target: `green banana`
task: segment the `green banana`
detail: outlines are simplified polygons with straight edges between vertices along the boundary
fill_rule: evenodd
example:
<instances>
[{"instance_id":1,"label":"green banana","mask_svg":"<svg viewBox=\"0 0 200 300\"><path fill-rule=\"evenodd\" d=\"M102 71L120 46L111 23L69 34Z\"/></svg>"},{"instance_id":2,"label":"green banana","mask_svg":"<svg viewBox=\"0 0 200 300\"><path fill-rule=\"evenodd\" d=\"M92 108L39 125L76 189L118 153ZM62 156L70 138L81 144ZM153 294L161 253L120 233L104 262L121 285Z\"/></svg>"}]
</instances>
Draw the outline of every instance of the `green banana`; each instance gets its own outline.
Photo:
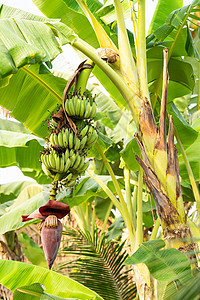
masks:
<instances>
[{"instance_id":1,"label":"green banana","mask_svg":"<svg viewBox=\"0 0 200 300\"><path fill-rule=\"evenodd\" d=\"M82 139L85 137L88 131L89 127L87 124L81 131L80 134Z\"/></svg>"},{"instance_id":2,"label":"green banana","mask_svg":"<svg viewBox=\"0 0 200 300\"><path fill-rule=\"evenodd\" d=\"M58 134L58 146L60 147L64 147L63 140L63 135L61 130Z\"/></svg>"},{"instance_id":3,"label":"green banana","mask_svg":"<svg viewBox=\"0 0 200 300\"><path fill-rule=\"evenodd\" d=\"M49 170L50 168L49 155L45 154L45 160L46 166Z\"/></svg>"},{"instance_id":4,"label":"green banana","mask_svg":"<svg viewBox=\"0 0 200 300\"><path fill-rule=\"evenodd\" d=\"M69 104L69 100L67 99L65 103L65 109L68 115L70 115Z\"/></svg>"},{"instance_id":5,"label":"green banana","mask_svg":"<svg viewBox=\"0 0 200 300\"><path fill-rule=\"evenodd\" d=\"M79 155L77 155L74 165L73 164L72 168L75 169L79 166L81 160L81 156Z\"/></svg>"},{"instance_id":6,"label":"green banana","mask_svg":"<svg viewBox=\"0 0 200 300\"><path fill-rule=\"evenodd\" d=\"M44 162L45 166L49 169L48 161L48 157L47 154L44 154Z\"/></svg>"},{"instance_id":7,"label":"green banana","mask_svg":"<svg viewBox=\"0 0 200 300\"><path fill-rule=\"evenodd\" d=\"M74 150L78 150L80 147L81 142L79 138L75 135L74 136Z\"/></svg>"},{"instance_id":8,"label":"green banana","mask_svg":"<svg viewBox=\"0 0 200 300\"><path fill-rule=\"evenodd\" d=\"M76 116L79 116L80 112L80 107L81 101L79 97L76 97L75 101L74 99L75 103L75 108Z\"/></svg>"},{"instance_id":9,"label":"green banana","mask_svg":"<svg viewBox=\"0 0 200 300\"><path fill-rule=\"evenodd\" d=\"M53 150L51 150L50 156L49 160L50 158L50 162L52 169L55 169L56 168L55 155Z\"/></svg>"},{"instance_id":10,"label":"green banana","mask_svg":"<svg viewBox=\"0 0 200 300\"><path fill-rule=\"evenodd\" d=\"M92 105L90 108L90 119L93 119L95 117L96 113L96 105L94 101Z\"/></svg>"},{"instance_id":11,"label":"green banana","mask_svg":"<svg viewBox=\"0 0 200 300\"><path fill-rule=\"evenodd\" d=\"M73 105L73 101L72 97L69 101L68 105L69 107L70 112L70 116L75 116L76 115L75 110L74 103Z\"/></svg>"},{"instance_id":12,"label":"green banana","mask_svg":"<svg viewBox=\"0 0 200 300\"><path fill-rule=\"evenodd\" d=\"M69 151L70 150L66 149L65 154L65 163L69 157L70 153L69 155Z\"/></svg>"},{"instance_id":13,"label":"green banana","mask_svg":"<svg viewBox=\"0 0 200 300\"><path fill-rule=\"evenodd\" d=\"M66 183L72 179L73 175L74 174L70 173L64 178L63 178L62 182L65 183Z\"/></svg>"},{"instance_id":14,"label":"green banana","mask_svg":"<svg viewBox=\"0 0 200 300\"><path fill-rule=\"evenodd\" d=\"M63 173L65 168L65 155L66 154L62 153L62 157L60 157L60 162L59 167L60 165L59 173Z\"/></svg>"},{"instance_id":15,"label":"green banana","mask_svg":"<svg viewBox=\"0 0 200 300\"><path fill-rule=\"evenodd\" d=\"M90 126L87 133L87 137L89 140L94 131L94 127L92 126Z\"/></svg>"},{"instance_id":16,"label":"green banana","mask_svg":"<svg viewBox=\"0 0 200 300\"><path fill-rule=\"evenodd\" d=\"M44 154L41 154L41 160L44 165Z\"/></svg>"},{"instance_id":17,"label":"green banana","mask_svg":"<svg viewBox=\"0 0 200 300\"><path fill-rule=\"evenodd\" d=\"M66 173L68 170L71 164L71 161L69 157L65 163L64 167L64 171L62 172Z\"/></svg>"},{"instance_id":18,"label":"green banana","mask_svg":"<svg viewBox=\"0 0 200 300\"><path fill-rule=\"evenodd\" d=\"M79 115L82 119L83 118L85 113L86 107L87 102L82 99L80 101L80 110Z\"/></svg>"},{"instance_id":19,"label":"green banana","mask_svg":"<svg viewBox=\"0 0 200 300\"><path fill-rule=\"evenodd\" d=\"M72 149L73 147L73 143L74 135L72 130L69 134L69 139L68 137L69 145L69 149Z\"/></svg>"},{"instance_id":20,"label":"green banana","mask_svg":"<svg viewBox=\"0 0 200 300\"><path fill-rule=\"evenodd\" d=\"M72 167L73 166L76 159L77 154L72 150L71 149L70 154L70 163L71 161L70 167ZM71 152L72 151L73 151L72 155Z\"/></svg>"},{"instance_id":21,"label":"green banana","mask_svg":"<svg viewBox=\"0 0 200 300\"><path fill-rule=\"evenodd\" d=\"M49 140L51 145L54 145L54 134L53 132L50 136Z\"/></svg>"},{"instance_id":22,"label":"green banana","mask_svg":"<svg viewBox=\"0 0 200 300\"><path fill-rule=\"evenodd\" d=\"M58 136L55 132L54 137L54 145L58 145L59 144L58 141Z\"/></svg>"},{"instance_id":23,"label":"green banana","mask_svg":"<svg viewBox=\"0 0 200 300\"><path fill-rule=\"evenodd\" d=\"M85 158L86 157L82 156L79 164L77 168L76 169L77 172L82 169L83 166L85 162Z\"/></svg>"},{"instance_id":24,"label":"green banana","mask_svg":"<svg viewBox=\"0 0 200 300\"><path fill-rule=\"evenodd\" d=\"M87 104L86 107L85 111L84 118L87 119L90 117L90 104L88 100L86 103Z\"/></svg>"},{"instance_id":25,"label":"green banana","mask_svg":"<svg viewBox=\"0 0 200 300\"><path fill-rule=\"evenodd\" d=\"M83 173L88 167L90 162L88 161L83 165L82 169L79 169L79 173Z\"/></svg>"},{"instance_id":26,"label":"green banana","mask_svg":"<svg viewBox=\"0 0 200 300\"><path fill-rule=\"evenodd\" d=\"M55 170L58 172L60 168L60 158L58 154L56 154L55 159L56 166Z\"/></svg>"},{"instance_id":27,"label":"green banana","mask_svg":"<svg viewBox=\"0 0 200 300\"><path fill-rule=\"evenodd\" d=\"M84 148L87 141L87 136L85 136L81 141L79 149L82 150Z\"/></svg>"},{"instance_id":28,"label":"green banana","mask_svg":"<svg viewBox=\"0 0 200 300\"><path fill-rule=\"evenodd\" d=\"M63 143L65 148L69 147L68 146L68 142L69 132L67 128L66 128L63 133Z\"/></svg>"},{"instance_id":29,"label":"green banana","mask_svg":"<svg viewBox=\"0 0 200 300\"><path fill-rule=\"evenodd\" d=\"M73 180L67 183L67 187L71 187L75 186L77 182L75 181L77 180Z\"/></svg>"},{"instance_id":30,"label":"green banana","mask_svg":"<svg viewBox=\"0 0 200 300\"><path fill-rule=\"evenodd\" d=\"M54 178L54 175L52 175L51 171L46 167L44 163L42 163L42 169L43 171L48 177L53 178Z\"/></svg>"},{"instance_id":31,"label":"green banana","mask_svg":"<svg viewBox=\"0 0 200 300\"><path fill-rule=\"evenodd\" d=\"M87 141L86 146L89 147L94 144L97 140L98 139L98 135L95 129L92 135L91 135L89 140Z\"/></svg>"}]
</instances>

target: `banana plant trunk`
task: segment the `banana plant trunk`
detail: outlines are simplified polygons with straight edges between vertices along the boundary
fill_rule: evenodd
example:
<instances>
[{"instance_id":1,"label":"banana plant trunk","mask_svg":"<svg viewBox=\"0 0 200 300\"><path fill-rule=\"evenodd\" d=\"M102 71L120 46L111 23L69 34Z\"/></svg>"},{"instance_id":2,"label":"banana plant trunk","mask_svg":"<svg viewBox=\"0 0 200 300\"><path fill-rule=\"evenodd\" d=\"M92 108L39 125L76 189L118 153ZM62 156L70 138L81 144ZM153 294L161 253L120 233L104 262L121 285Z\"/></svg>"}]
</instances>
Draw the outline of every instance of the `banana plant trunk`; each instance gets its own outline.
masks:
<instances>
[{"instance_id":1,"label":"banana plant trunk","mask_svg":"<svg viewBox=\"0 0 200 300\"><path fill-rule=\"evenodd\" d=\"M166 112L167 94L167 74L168 52L165 47L164 52L163 80L160 119L159 125L157 128L154 118L150 103L146 97L142 102L142 109L139 117L140 135L135 134L136 139L141 151L142 159L136 154L136 159L144 171L144 180L154 199L158 216L161 222L163 236L168 247L173 247L178 249L183 252L191 251L195 249L195 244L192 242L190 230L187 224L185 215L180 183L179 172L178 153L175 145L174 144L174 125L172 117L168 116L169 123L168 136L168 140L166 134L166 120L167 116Z\"/></svg>"}]
</instances>

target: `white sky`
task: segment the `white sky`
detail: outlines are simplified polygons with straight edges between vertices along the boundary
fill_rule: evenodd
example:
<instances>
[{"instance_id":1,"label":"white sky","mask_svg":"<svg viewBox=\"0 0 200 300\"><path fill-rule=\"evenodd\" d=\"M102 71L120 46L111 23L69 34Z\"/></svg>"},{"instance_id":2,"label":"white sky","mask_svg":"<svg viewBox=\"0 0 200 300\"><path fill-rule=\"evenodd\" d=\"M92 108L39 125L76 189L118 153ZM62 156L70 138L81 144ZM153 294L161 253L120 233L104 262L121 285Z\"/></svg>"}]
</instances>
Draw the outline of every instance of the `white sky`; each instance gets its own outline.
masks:
<instances>
[{"instance_id":1,"label":"white sky","mask_svg":"<svg viewBox=\"0 0 200 300\"><path fill-rule=\"evenodd\" d=\"M33 180L31 179L23 176L22 172L16 167L8 167L10 168L0 169L0 184L2 184L15 181L26 180ZM33 3L31 0L2 0L0 4L6 4L6 5L15 7L38 15L43 15L40 11ZM65 50L63 54L61 54L65 57L63 58L69 61L69 56L70 58L70 64L74 70L77 66L77 60L80 61L79 57L76 54L73 49L69 46L65 46ZM153 0L146 0L146 25L147 31L155 8L157 3L157 0L151 1ZM189 0L184 0L184 5L190 4L193 1ZM59 67L59 61L58 60L57 65ZM68 66L68 72L69 70L69 64ZM168 1L172 1L174 0L170 0Z\"/></svg>"}]
</instances>

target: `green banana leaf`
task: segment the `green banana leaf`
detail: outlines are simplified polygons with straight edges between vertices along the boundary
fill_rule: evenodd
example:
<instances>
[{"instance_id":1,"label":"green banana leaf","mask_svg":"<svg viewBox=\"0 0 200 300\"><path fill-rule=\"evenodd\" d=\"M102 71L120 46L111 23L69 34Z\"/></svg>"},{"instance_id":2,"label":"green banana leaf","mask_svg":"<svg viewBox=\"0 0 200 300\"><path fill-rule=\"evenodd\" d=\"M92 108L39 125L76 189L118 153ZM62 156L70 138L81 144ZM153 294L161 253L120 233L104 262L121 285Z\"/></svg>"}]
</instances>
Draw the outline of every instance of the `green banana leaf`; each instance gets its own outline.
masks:
<instances>
[{"instance_id":1,"label":"green banana leaf","mask_svg":"<svg viewBox=\"0 0 200 300\"><path fill-rule=\"evenodd\" d=\"M0 203L4 203L8 201L10 201L16 199L23 189L28 186L33 184L33 182L29 181L16 181L18 182L14 182L5 184L1 184L0 187Z\"/></svg>"},{"instance_id":2,"label":"green banana leaf","mask_svg":"<svg viewBox=\"0 0 200 300\"><path fill-rule=\"evenodd\" d=\"M69 27L82 39L95 48L98 48L99 46L96 36L93 29L91 25L83 13L82 14L73 0L73 2L69 1L61 0L56 1L50 0L47 2L43 0L33 0L34 3L46 16L51 18L53 16L61 19L62 23L66 24ZM118 91L114 84L108 78L96 65L93 71L93 73L108 92L109 94L116 102L120 107L124 106L127 107L126 102ZM99 4L95 4L99 1L87 1L88 6L92 12L93 12L100 8ZM116 36L114 31L110 38L112 39L113 36ZM94 17L99 17L96 13Z\"/></svg>"},{"instance_id":3,"label":"green banana leaf","mask_svg":"<svg viewBox=\"0 0 200 300\"><path fill-rule=\"evenodd\" d=\"M198 137L192 145L185 150L188 159L190 163L195 180L198 181L200 180L200 161L199 157L200 141L200 134L199 132ZM179 168L180 174L184 181L186 181L190 182L185 164L182 155L179 155Z\"/></svg>"},{"instance_id":4,"label":"green banana leaf","mask_svg":"<svg viewBox=\"0 0 200 300\"><path fill-rule=\"evenodd\" d=\"M168 66L169 78L167 89L167 99L168 103L174 100L175 98L183 96L192 92L195 82L193 74L193 70L191 65L185 62L174 59L171 59ZM149 91L153 94L157 86L160 76L162 76L162 69L163 61L156 58L156 60L152 60L148 61L148 73ZM163 52L163 47L159 47L159 51ZM150 54L154 57L156 56L153 53ZM159 93L161 97L161 88ZM158 48L155 52L157 53Z\"/></svg>"},{"instance_id":5,"label":"green banana leaf","mask_svg":"<svg viewBox=\"0 0 200 300\"><path fill-rule=\"evenodd\" d=\"M64 79L54 76L51 74L40 74L40 69L39 65L34 65L27 67L21 68L11 79L9 85L4 88L0 89L0 105L6 108L11 111L10 115L21 122L26 127L32 132L37 135L43 138L47 136L47 121L45 124L44 121L50 116L50 112L57 108L57 104L61 104L62 95L66 84L66 82Z\"/></svg>"},{"instance_id":6,"label":"green banana leaf","mask_svg":"<svg viewBox=\"0 0 200 300\"><path fill-rule=\"evenodd\" d=\"M0 283L14 292L18 288L40 282L42 284L46 287L46 292L53 295L66 298L77 298L83 300L93 299L94 300L101 300L102 298L92 291L77 282L62 275L38 266L36 266L20 262L8 260L0 260Z\"/></svg>"},{"instance_id":7,"label":"green banana leaf","mask_svg":"<svg viewBox=\"0 0 200 300\"><path fill-rule=\"evenodd\" d=\"M4 234L6 232L17 229L22 228L37 221L31 220L26 222L22 222L21 215L28 215L37 209L41 206L47 203L49 199L49 192L45 191L40 192L42 187L35 185L31 186L31 185L22 190L17 199L7 210L0 218L0 234ZM92 200L94 196L98 196L102 198L107 198L106 194L99 186L94 179L87 177L86 178L82 177L77 187L73 189L67 189L61 190L56 199L67 204L72 208L81 204L88 200ZM116 193L112 180L110 176L100 176L101 181L103 181L113 193ZM123 178L117 177L118 180L121 187L123 187Z\"/></svg>"},{"instance_id":8,"label":"green banana leaf","mask_svg":"<svg viewBox=\"0 0 200 300\"><path fill-rule=\"evenodd\" d=\"M46 260L44 254L43 250L24 232L20 232L17 236L23 251L23 252L28 260L34 265L40 266L46 268L48 268Z\"/></svg>"},{"instance_id":9,"label":"green banana leaf","mask_svg":"<svg viewBox=\"0 0 200 300\"><path fill-rule=\"evenodd\" d=\"M178 250L173 248L169 249L159 250L165 246L165 242L162 240L157 240L153 241L143 242L136 252L124 262L128 265L133 264L138 264L142 263L146 264L152 276L158 280L163 281L171 281L183 278L186 273L191 275L190 263L186 255L182 253Z\"/></svg>"},{"instance_id":10,"label":"green banana leaf","mask_svg":"<svg viewBox=\"0 0 200 300\"><path fill-rule=\"evenodd\" d=\"M43 23L42 22L22 19L6 18L8 19L0 19L0 43L1 53L0 74L0 78L4 77L17 72L17 69L21 68L27 64L53 60L62 51L51 28Z\"/></svg>"},{"instance_id":11,"label":"green banana leaf","mask_svg":"<svg viewBox=\"0 0 200 300\"><path fill-rule=\"evenodd\" d=\"M178 134L185 149L186 149L191 145L192 145L197 138L198 136L198 132L191 126L187 123L179 111L174 103L173 102L171 106L167 107L167 112L171 115L172 115L174 121L174 125L177 133Z\"/></svg>"},{"instance_id":12,"label":"green banana leaf","mask_svg":"<svg viewBox=\"0 0 200 300\"><path fill-rule=\"evenodd\" d=\"M48 1L48 4L46 1L34 0L34 4L49 18L49 17L54 16L53 18L61 19L61 22L65 24L71 28L76 34L78 34L81 39L86 40L91 45L96 48L100 47L99 46L98 42L93 29L90 23L82 12L74 10L77 8L77 3L72 9L72 0L70 6L68 6L68 1L63 0L53 1Z\"/></svg>"},{"instance_id":13,"label":"green banana leaf","mask_svg":"<svg viewBox=\"0 0 200 300\"><path fill-rule=\"evenodd\" d=\"M32 140L37 140L41 146L45 146L45 142L43 139L39 138L31 133L31 132L24 127L23 124L8 120L2 119L0 119L0 147L9 147L7 148L16 147L26 147L28 142Z\"/></svg>"},{"instance_id":14,"label":"green banana leaf","mask_svg":"<svg viewBox=\"0 0 200 300\"><path fill-rule=\"evenodd\" d=\"M41 206L46 204L48 202L49 198L49 193L44 191L40 193L22 203L8 212L7 212L0 217L0 234L3 234L9 231L24 227L30 224L35 222L35 220L26 222L22 222L22 215L28 215L34 211Z\"/></svg>"},{"instance_id":15,"label":"green banana leaf","mask_svg":"<svg viewBox=\"0 0 200 300\"><path fill-rule=\"evenodd\" d=\"M21 300L23 297L23 300L27 300L38 299L38 298L42 300L62 300L60 299L67 300L80 300L80 298L66 298L55 296L51 294L47 293L45 293L46 289L45 286L39 283L35 283L28 286L25 286L17 288L14 293L13 296L13 300Z\"/></svg>"},{"instance_id":16,"label":"green banana leaf","mask_svg":"<svg viewBox=\"0 0 200 300\"><path fill-rule=\"evenodd\" d=\"M159 0L157 3L156 10L155 8L154 14L152 18L151 23L148 30L148 34L150 34L153 32L163 24L171 12L177 9L182 7L183 3L183 0L179 0L169 1L166 6L166 1L164 0Z\"/></svg>"}]
</instances>

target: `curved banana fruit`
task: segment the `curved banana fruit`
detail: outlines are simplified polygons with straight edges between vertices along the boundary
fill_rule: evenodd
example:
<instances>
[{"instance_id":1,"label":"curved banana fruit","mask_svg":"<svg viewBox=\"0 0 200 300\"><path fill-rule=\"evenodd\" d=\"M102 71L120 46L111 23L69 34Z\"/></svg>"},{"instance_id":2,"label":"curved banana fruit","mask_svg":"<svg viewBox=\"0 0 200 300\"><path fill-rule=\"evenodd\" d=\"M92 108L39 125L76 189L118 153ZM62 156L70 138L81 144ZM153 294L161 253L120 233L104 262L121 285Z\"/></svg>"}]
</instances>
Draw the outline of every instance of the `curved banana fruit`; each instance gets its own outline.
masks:
<instances>
[{"instance_id":1,"label":"curved banana fruit","mask_svg":"<svg viewBox=\"0 0 200 300\"><path fill-rule=\"evenodd\" d=\"M70 149L74 148L73 147L74 134L72 130L69 134L68 143L69 150Z\"/></svg>"},{"instance_id":2,"label":"curved banana fruit","mask_svg":"<svg viewBox=\"0 0 200 300\"><path fill-rule=\"evenodd\" d=\"M86 146L89 147L93 145L94 143L95 145L96 140L97 142L98 136L97 132L95 129L94 131L90 137L87 141Z\"/></svg>"},{"instance_id":3,"label":"curved banana fruit","mask_svg":"<svg viewBox=\"0 0 200 300\"><path fill-rule=\"evenodd\" d=\"M88 100L86 103L86 105L84 117L86 119L88 119L90 116L90 104Z\"/></svg>"},{"instance_id":4,"label":"curved banana fruit","mask_svg":"<svg viewBox=\"0 0 200 300\"><path fill-rule=\"evenodd\" d=\"M63 143L65 148L69 147L68 146L69 132L67 128L66 128L63 133Z\"/></svg>"},{"instance_id":5,"label":"curved banana fruit","mask_svg":"<svg viewBox=\"0 0 200 300\"><path fill-rule=\"evenodd\" d=\"M82 139L85 137L88 131L89 127L87 124L81 131L80 134Z\"/></svg>"},{"instance_id":6,"label":"curved banana fruit","mask_svg":"<svg viewBox=\"0 0 200 300\"><path fill-rule=\"evenodd\" d=\"M90 108L90 119L93 119L95 117L96 113L96 105L94 101L92 105Z\"/></svg>"},{"instance_id":7,"label":"curved banana fruit","mask_svg":"<svg viewBox=\"0 0 200 300\"><path fill-rule=\"evenodd\" d=\"M54 178L54 176L51 172L45 165L46 164L42 163L42 169L43 171L48 177L53 178Z\"/></svg>"},{"instance_id":8,"label":"curved banana fruit","mask_svg":"<svg viewBox=\"0 0 200 300\"><path fill-rule=\"evenodd\" d=\"M79 166L81 160L81 156L78 154L75 161L74 166L73 164L72 168L75 169Z\"/></svg>"},{"instance_id":9,"label":"curved banana fruit","mask_svg":"<svg viewBox=\"0 0 200 300\"><path fill-rule=\"evenodd\" d=\"M52 150L51 149L50 157L49 158L51 166L52 169L56 169L55 154L56 153Z\"/></svg>"},{"instance_id":10,"label":"curved banana fruit","mask_svg":"<svg viewBox=\"0 0 200 300\"><path fill-rule=\"evenodd\" d=\"M88 161L83 165L82 169L79 169L79 173L81 173L85 172L89 165L90 161Z\"/></svg>"},{"instance_id":11,"label":"curved banana fruit","mask_svg":"<svg viewBox=\"0 0 200 300\"><path fill-rule=\"evenodd\" d=\"M78 150L80 147L81 142L79 138L75 135L74 136L74 150Z\"/></svg>"},{"instance_id":12,"label":"curved banana fruit","mask_svg":"<svg viewBox=\"0 0 200 300\"><path fill-rule=\"evenodd\" d=\"M81 102L80 105L79 117L82 118L83 118L85 113L86 105L87 104L86 101L85 102L82 98L80 101Z\"/></svg>"},{"instance_id":13,"label":"curved banana fruit","mask_svg":"<svg viewBox=\"0 0 200 300\"><path fill-rule=\"evenodd\" d=\"M63 147L64 146L63 141L63 135L61 130L58 135L58 145L59 147Z\"/></svg>"}]
</instances>

